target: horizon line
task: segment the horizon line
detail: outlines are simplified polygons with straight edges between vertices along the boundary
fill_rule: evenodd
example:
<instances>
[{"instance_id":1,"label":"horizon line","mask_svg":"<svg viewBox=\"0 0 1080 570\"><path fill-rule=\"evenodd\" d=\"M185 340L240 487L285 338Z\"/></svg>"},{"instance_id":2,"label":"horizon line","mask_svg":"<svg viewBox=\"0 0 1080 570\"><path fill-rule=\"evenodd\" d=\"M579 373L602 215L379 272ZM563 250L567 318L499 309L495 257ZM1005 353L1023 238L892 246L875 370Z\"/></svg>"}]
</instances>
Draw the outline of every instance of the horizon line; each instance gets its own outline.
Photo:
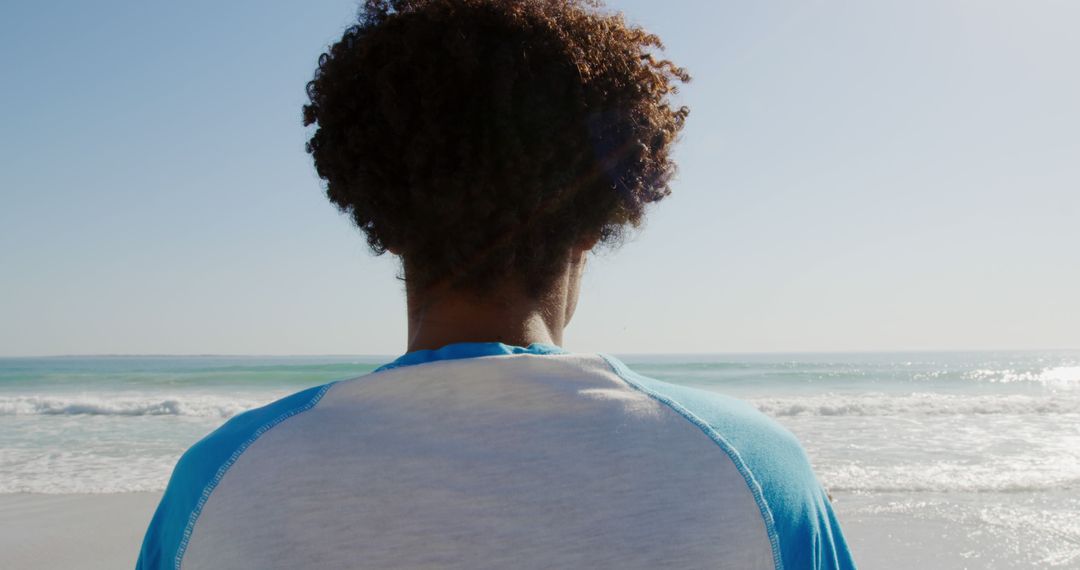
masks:
<instances>
[{"instance_id":1,"label":"horizon line","mask_svg":"<svg viewBox=\"0 0 1080 570\"><path fill-rule=\"evenodd\" d=\"M936 349L918 348L916 349L879 349L775 350L726 351L708 352L641 352L603 351L581 351L581 353L606 352L616 355L639 356L767 355L806 354L882 354L927 353L988 352L1080 352L1080 348L952 348ZM227 358L382 358L399 356L404 353L365 353L310 353L274 354L242 353L88 353L80 354L65 354L0 355L0 359L65 358L204 358L212 357Z\"/></svg>"}]
</instances>

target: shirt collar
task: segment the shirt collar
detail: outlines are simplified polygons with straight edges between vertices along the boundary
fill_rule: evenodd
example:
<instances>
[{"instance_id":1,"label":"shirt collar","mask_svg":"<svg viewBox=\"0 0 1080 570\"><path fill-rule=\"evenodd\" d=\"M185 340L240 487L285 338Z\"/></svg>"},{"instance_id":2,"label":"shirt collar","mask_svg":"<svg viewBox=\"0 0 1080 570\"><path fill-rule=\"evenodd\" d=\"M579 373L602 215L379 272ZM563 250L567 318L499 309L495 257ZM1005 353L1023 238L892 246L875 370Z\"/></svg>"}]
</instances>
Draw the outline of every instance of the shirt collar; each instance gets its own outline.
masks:
<instances>
[{"instance_id":1,"label":"shirt collar","mask_svg":"<svg viewBox=\"0 0 1080 570\"><path fill-rule=\"evenodd\" d=\"M459 342L446 345L437 349L426 349L407 352L394 360L377 368L374 372L407 366L442 360L449 360L500 355L523 354L562 354L568 352L557 345L542 343L532 343L526 347L510 345L499 342Z\"/></svg>"}]
</instances>

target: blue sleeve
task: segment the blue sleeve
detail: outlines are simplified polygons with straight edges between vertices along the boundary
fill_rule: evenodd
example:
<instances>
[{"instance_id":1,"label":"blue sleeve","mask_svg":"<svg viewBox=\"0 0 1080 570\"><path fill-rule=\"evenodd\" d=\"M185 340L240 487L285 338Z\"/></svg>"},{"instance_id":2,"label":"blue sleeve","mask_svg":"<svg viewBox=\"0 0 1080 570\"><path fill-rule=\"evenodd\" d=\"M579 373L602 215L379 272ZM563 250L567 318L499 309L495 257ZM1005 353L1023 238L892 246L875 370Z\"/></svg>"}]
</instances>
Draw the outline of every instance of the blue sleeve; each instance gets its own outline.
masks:
<instances>
[{"instance_id":1,"label":"blue sleeve","mask_svg":"<svg viewBox=\"0 0 1080 570\"><path fill-rule=\"evenodd\" d=\"M777 569L791 570L847 570L856 567L826 492L814 473L804 449L793 434L746 402L711 392L679 385L641 376L613 357L603 355L619 376L632 386L666 404L703 430L728 454L746 480L761 510L773 549Z\"/></svg>"},{"instance_id":2,"label":"blue sleeve","mask_svg":"<svg viewBox=\"0 0 1080 570\"><path fill-rule=\"evenodd\" d=\"M155 570L178 569L193 528L205 502L226 472L245 450L263 433L288 418L313 407L332 384L327 384L299 392L262 407L239 414L194 445L183 454L175 467L164 494L153 516L144 538L136 565L136 570Z\"/></svg>"}]
</instances>

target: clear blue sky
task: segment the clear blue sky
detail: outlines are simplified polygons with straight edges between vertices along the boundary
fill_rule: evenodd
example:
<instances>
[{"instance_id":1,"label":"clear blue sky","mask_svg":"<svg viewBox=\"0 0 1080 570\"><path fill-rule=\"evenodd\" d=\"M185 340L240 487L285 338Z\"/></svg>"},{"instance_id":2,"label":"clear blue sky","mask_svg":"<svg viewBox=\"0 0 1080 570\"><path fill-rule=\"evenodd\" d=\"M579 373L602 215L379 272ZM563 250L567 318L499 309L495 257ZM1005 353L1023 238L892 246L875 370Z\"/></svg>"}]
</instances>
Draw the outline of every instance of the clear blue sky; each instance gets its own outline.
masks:
<instances>
[{"instance_id":1,"label":"clear blue sky","mask_svg":"<svg viewBox=\"0 0 1080 570\"><path fill-rule=\"evenodd\" d=\"M576 320L567 331L566 348L615 352L688 352L1033 348L1080 348L1080 72L1079 3L1063 1L635 1L608 4L665 39L669 56L695 75L679 98L693 110L676 155L681 167L672 196L657 207L637 239L592 261ZM115 353L391 354L405 347L404 301L393 260L369 255L361 235L326 202L305 152L300 110L317 56L355 15L354 1L96 2L13 0L0 7L0 355Z\"/></svg>"}]
</instances>

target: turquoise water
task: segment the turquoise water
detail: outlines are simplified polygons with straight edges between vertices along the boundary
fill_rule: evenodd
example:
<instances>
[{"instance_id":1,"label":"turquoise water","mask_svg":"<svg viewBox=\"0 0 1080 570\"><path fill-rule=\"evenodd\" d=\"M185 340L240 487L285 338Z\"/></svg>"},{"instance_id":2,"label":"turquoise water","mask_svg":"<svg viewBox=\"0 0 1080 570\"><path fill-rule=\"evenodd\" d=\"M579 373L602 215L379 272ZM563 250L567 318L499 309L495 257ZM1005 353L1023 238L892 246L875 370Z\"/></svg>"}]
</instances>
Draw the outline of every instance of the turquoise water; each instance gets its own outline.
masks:
<instances>
[{"instance_id":1,"label":"turquoise water","mask_svg":"<svg viewBox=\"0 0 1080 570\"><path fill-rule=\"evenodd\" d=\"M624 362L645 375L744 398L793 431L803 442L822 481L848 516L894 514L955 523L989 544L1011 548L1033 566L1080 567L1080 363L1080 352L688 355L622 356ZM231 416L309 386L361 375L392 359L387 357L82 357L0 359L0 493L48 493L152 491L162 489L179 453Z\"/></svg>"}]
</instances>

